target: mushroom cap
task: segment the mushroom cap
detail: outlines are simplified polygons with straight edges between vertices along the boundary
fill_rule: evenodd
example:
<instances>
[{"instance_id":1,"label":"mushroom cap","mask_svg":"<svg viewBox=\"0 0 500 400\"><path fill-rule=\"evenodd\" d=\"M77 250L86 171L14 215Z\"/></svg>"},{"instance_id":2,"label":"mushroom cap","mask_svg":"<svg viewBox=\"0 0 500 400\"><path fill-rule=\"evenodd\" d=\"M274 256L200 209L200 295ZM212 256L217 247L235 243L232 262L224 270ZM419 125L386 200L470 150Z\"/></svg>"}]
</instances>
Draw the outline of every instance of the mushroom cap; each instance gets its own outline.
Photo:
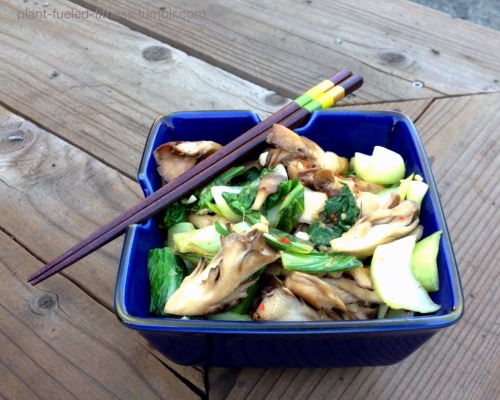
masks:
<instances>
[{"instance_id":1,"label":"mushroom cap","mask_svg":"<svg viewBox=\"0 0 500 400\"><path fill-rule=\"evenodd\" d=\"M279 253L267 245L261 233L255 230L250 230L244 236L234 232L221 239L221 248L207 266L203 258L193 272L183 280L180 286L168 300L165 306L165 313L177 315L206 315L221 311L228 307L236 304L247 295L247 289L256 281L251 278L254 273L264 266L273 262L279 257Z\"/></svg>"},{"instance_id":2,"label":"mushroom cap","mask_svg":"<svg viewBox=\"0 0 500 400\"><path fill-rule=\"evenodd\" d=\"M276 173L270 173L263 178L259 183L258 190L254 202L252 206L252 210L258 210L261 208L268 196L279 191L280 184L287 179L284 175Z\"/></svg>"},{"instance_id":3,"label":"mushroom cap","mask_svg":"<svg viewBox=\"0 0 500 400\"><path fill-rule=\"evenodd\" d=\"M351 276L354 280L357 286L367 289L374 290L372 282L369 268L365 267L354 268L343 272L345 274Z\"/></svg>"},{"instance_id":4,"label":"mushroom cap","mask_svg":"<svg viewBox=\"0 0 500 400\"><path fill-rule=\"evenodd\" d=\"M294 271L289 274L285 280L285 286L296 295L300 297L319 310L328 310L337 309L347 313L347 311L345 304L339 297L332 286L329 285L319 277L315 275Z\"/></svg>"},{"instance_id":5,"label":"mushroom cap","mask_svg":"<svg viewBox=\"0 0 500 400\"><path fill-rule=\"evenodd\" d=\"M384 301L378 296L376 292L372 289L365 288L360 286L356 281L342 276L341 278L324 278L325 282L332 287L340 289L350 294L356 298L366 304L384 304Z\"/></svg>"},{"instance_id":6,"label":"mushroom cap","mask_svg":"<svg viewBox=\"0 0 500 400\"><path fill-rule=\"evenodd\" d=\"M197 161L210 155L222 148L221 144L211 141L172 141L161 145L154 150L153 155L156 161L158 172L165 182L169 182L188 170L194 166Z\"/></svg>"},{"instance_id":7,"label":"mushroom cap","mask_svg":"<svg viewBox=\"0 0 500 400\"><path fill-rule=\"evenodd\" d=\"M346 232L340 237L332 240L330 243L332 251L336 252L349 254L361 259L367 258L372 255L378 245L388 243L408 235L419 225L419 208L417 204L410 200L405 200L395 207L391 209L379 209L360 219Z\"/></svg>"},{"instance_id":8,"label":"mushroom cap","mask_svg":"<svg viewBox=\"0 0 500 400\"><path fill-rule=\"evenodd\" d=\"M223 225L229 224L229 221L225 218L219 215L202 214L194 213L189 213L187 216L188 221L192 223L198 229L206 227L213 225L217 222Z\"/></svg>"},{"instance_id":9,"label":"mushroom cap","mask_svg":"<svg viewBox=\"0 0 500 400\"><path fill-rule=\"evenodd\" d=\"M252 319L256 321L309 321L330 319L325 314L314 309L308 305L302 300L294 295L289 289L281 284L276 284L272 290L264 296L261 302L254 313Z\"/></svg>"},{"instance_id":10,"label":"mushroom cap","mask_svg":"<svg viewBox=\"0 0 500 400\"><path fill-rule=\"evenodd\" d=\"M291 180L294 179L299 172L313 168L321 168L330 170L335 174L343 174L349 169L349 159L341 157L332 152L326 152L316 143L310 139L299 135L282 125L274 124L272 132L268 135L267 142L277 148L269 150L266 162L270 168L279 163L283 163L287 168Z\"/></svg>"}]
</instances>

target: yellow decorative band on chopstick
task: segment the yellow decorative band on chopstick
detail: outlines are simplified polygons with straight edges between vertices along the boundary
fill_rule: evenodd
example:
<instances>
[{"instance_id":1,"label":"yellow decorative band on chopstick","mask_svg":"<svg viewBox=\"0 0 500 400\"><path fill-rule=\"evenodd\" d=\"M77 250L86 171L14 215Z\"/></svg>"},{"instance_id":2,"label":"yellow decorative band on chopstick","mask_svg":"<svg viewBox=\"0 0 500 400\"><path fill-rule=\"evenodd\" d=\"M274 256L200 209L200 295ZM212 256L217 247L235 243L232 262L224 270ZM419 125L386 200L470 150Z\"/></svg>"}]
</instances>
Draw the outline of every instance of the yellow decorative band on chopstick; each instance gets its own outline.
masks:
<instances>
[{"instance_id":1,"label":"yellow decorative band on chopstick","mask_svg":"<svg viewBox=\"0 0 500 400\"><path fill-rule=\"evenodd\" d=\"M304 107L304 106L329 89L335 84L329 80L324 80L294 100L300 107Z\"/></svg>"},{"instance_id":2,"label":"yellow decorative band on chopstick","mask_svg":"<svg viewBox=\"0 0 500 400\"><path fill-rule=\"evenodd\" d=\"M341 100L345 95L345 89L341 86L334 86L314 100L305 105L304 108L311 112L321 109L325 109L333 106L337 102Z\"/></svg>"}]
</instances>

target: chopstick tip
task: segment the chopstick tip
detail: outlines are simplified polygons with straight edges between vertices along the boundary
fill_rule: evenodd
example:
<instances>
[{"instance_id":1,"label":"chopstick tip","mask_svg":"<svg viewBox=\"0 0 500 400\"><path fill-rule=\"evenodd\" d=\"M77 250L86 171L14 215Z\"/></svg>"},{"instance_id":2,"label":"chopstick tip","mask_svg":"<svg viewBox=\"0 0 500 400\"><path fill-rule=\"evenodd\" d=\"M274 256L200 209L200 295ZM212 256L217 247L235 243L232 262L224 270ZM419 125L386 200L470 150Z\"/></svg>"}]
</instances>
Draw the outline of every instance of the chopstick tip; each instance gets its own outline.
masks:
<instances>
[{"instance_id":1,"label":"chopstick tip","mask_svg":"<svg viewBox=\"0 0 500 400\"><path fill-rule=\"evenodd\" d=\"M344 89L345 93L346 96L352 93L363 85L364 81L364 80L363 76L359 74L355 74L347 78L347 79L343 81L338 85L340 86Z\"/></svg>"},{"instance_id":2,"label":"chopstick tip","mask_svg":"<svg viewBox=\"0 0 500 400\"><path fill-rule=\"evenodd\" d=\"M329 78L330 81L336 85L338 84L352 75L352 71L348 69L343 69L337 72Z\"/></svg>"}]
</instances>

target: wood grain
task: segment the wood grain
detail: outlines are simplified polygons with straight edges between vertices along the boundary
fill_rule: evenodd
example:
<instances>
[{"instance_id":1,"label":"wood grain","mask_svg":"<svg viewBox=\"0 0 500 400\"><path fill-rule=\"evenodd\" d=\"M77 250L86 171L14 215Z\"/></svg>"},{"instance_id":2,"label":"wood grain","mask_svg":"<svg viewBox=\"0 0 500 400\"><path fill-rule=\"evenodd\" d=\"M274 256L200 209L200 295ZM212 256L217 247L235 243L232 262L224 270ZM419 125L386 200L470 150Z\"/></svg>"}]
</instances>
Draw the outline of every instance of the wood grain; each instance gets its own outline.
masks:
<instances>
[{"instance_id":1,"label":"wood grain","mask_svg":"<svg viewBox=\"0 0 500 400\"><path fill-rule=\"evenodd\" d=\"M63 277L55 275L50 283L42 288L33 288L26 283L24 278L30 265L41 266L39 262L10 237L0 230L0 288L2 295L0 310L1 325L0 332L1 359L0 366L0 394L1 398L24 399L62 399L77 398L81 399L140 398L176 398L195 399L200 397L178 379L150 350L138 336L122 327L112 312L97 303L83 291Z\"/></svg>"},{"instance_id":2,"label":"wood grain","mask_svg":"<svg viewBox=\"0 0 500 400\"><path fill-rule=\"evenodd\" d=\"M1 206L0 229L8 234L34 256L16 264L16 279L22 281L41 266L40 260L46 263L86 236L103 223L135 203L142 195L136 183L53 135L0 107L0 202ZM77 285L65 286L66 292L60 293L53 289L54 277L40 285L41 290L52 292L70 299L79 286L87 296L86 302L101 304L112 316L114 288L122 241L118 239L64 271L64 275ZM199 387L203 387L203 378L200 371L187 367L177 366L152 350L152 357L160 359L156 368L163 369L163 363L176 370ZM133 339L143 349L149 346L138 336L134 334ZM80 303L83 296L77 295L72 304L75 308L86 306ZM113 323L109 330L126 330L110 318ZM54 321L54 328L58 326L58 321ZM10 285L8 279L4 285ZM6 307L2 300L2 307Z\"/></svg>"},{"instance_id":3,"label":"wood grain","mask_svg":"<svg viewBox=\"0 0 500 400\"><path fill-rule=\"evenodd\" d=\"M1 228L13 236L40 260L47 261L57 256L73 244L89 234L102 224L142 198L138 184L44 130L0 108L0 134L2 144L0 152L0 197L2 204ZM108 245L66 271L75 282L89 290L93 297L111 309L113 304L114 282L121 244L120 240ZM26 272L33 272L37 269L33 265Z\"/></svg>"},{"instance_id":4,"label":"wood grain","mask_svg":"<svg viewBox=\"0 0 500 400\"><path fill-rule=\"evenodd\" d=\"M499 287L497 252L500 241L500 216L498 210L500 153L500 93L434 100L416 123L425 145L441 197L461 276L466 302L466 313L457 324L437 334L415 353L400 363L389 367L337 369L265 369L259 370L209 369L209 394L211 399L273 399L277 398L298 399L308 398L313 399L337 398L342 399L423 399L497 399L500 395L500 386L496 375L500 368L500 312L497 305Z\"/></svg>"},{"instance_id":5,"label":"wood grain","mask_svg":"<svg viewBox=\"0 0 500 400\"><path fill-rule=\"evenodd\" d=\"M0 68L0 96L3 105L47 130L63 138L131 177L135 176L147 135L152 124L159 115L183 110L238 109L252 109L264 117L283 106L286 99L273 92L249 83L158 41L104 18L55 18L60 13L85 10L66 1L53 0L45 8L42 3L3 2L0 8L2 61ZM19 18L26 9L39 12L56 13L34 18Z\"/></svg>"},{"instance_id":6,"label":"wood grain","mask_svg":"<svg viewBox=\"0 0 500 400\"><path fill-rule=\"evenodd\" d=\"M139 0L75 0L79 4L117 17L120 22L161 40L224 69L284 95L292 97L331 71L345 67L360 73L367 79L365 85L350 101L357 103L363 102L386 101L494 91L500 90L499 76L500 62L497 56L500 43L500 32L453 19L449 15L406 1L346 0L296 1L284 0L238 0L229 2L222 0L196 1L157 0L146 2ZM423 82L423 89L412 86L414 81Z\"/></svg>"}]
</instances>

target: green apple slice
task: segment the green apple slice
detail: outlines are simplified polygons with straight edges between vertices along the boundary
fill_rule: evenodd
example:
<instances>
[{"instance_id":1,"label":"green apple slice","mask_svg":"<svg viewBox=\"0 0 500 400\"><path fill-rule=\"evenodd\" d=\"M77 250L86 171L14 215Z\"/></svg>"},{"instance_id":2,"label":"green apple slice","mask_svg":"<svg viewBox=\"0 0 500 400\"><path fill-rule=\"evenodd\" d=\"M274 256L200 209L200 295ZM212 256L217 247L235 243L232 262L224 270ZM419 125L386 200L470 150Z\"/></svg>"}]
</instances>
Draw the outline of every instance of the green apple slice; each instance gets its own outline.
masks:
<instances>
[{"instance_id":1,"label":"green apple slice","mask_svg":"<svg viewBox=\"0 0 500 400\"><path fill-rule=\"evenodd\" d=\"M370 271L375 291L388 306L394 309L403 309L423 313L431 313L438 310L440 306L434 303L424 288L412 273L411 262L412 253L415 246L415 236L408 236L390 243L378 246L375 251L372 260Z\"/></svg>"},{"instance_id":2,"label":"green apple slice","mask_svg":"<svg viewBox=\"0 0 500 400\"><path fill-rule=\"evenodd\" d=\"M428 185L424 182L415 180L410 182L409 181L409 185L407 194L407 198L408 200L412 200L414 201L420 206L424 197L428 190Z\"/></svg>"},{"instance_id":3,"label":"green apple slice","mask_svg":"<svg viewBox=\"0 0 500 400\"><path fill-rule=\"evenodd\" d=\"M354 159L351 160L351 164L357 176L366 181L382 185L391 185L397 183L404 178L405 172L405 166L403 158L398 153L381 146L375 146L371 156L359 152L355 153Z\"/></svg>"},{"instance_id":4,"label":"green apple slice","mask_svg":"<svg viewBox=\"0 0 500 400\"><path fill-rule=\"evenodd\" d=\"M411 264L413 273L416 278L428 292L434 292L439 290L439 282L437 262L437 258L442 231L438 231L417 242L412 253Z\"/></svg>"}]
</instances>

